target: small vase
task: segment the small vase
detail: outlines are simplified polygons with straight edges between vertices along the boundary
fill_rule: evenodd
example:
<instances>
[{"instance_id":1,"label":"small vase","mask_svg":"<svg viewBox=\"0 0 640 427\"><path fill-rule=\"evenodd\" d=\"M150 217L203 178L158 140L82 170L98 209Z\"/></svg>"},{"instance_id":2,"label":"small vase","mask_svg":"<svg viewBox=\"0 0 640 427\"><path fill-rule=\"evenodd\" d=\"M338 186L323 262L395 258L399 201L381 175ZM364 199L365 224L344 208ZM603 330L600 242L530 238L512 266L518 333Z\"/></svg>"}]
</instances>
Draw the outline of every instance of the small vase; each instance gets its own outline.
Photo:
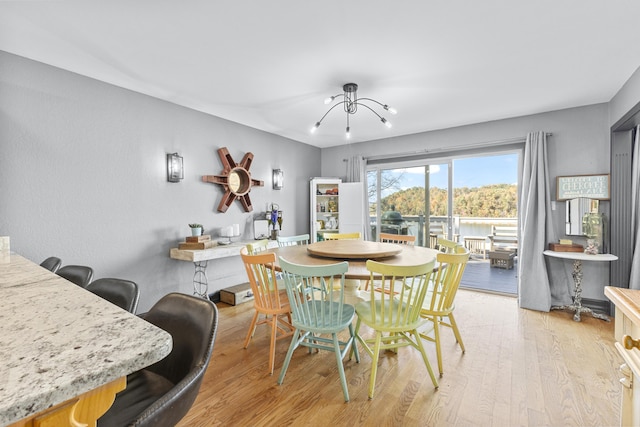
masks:
<instances>
[{"instance_id":1,"label":"small vase","mask_svg":"<svg viewBox=\"0 0 640 427\"><path fill-rule=\"evenodd\" d=\"M277 240L277 237L279 233L279 231L274 229L274 230L271 231L271 240Z\"/></svg>"},{"instance_id":2,"label":"small vase","mask_svg":"<svg viewBox=\"0 0 640 427\"><path fill-rule=\"evenodd\" d=\"M202 228L200 227L196 227L198 228L191 228L192 234L192 236L198 236L202 235Z\"/></svg>"}]
</instances>

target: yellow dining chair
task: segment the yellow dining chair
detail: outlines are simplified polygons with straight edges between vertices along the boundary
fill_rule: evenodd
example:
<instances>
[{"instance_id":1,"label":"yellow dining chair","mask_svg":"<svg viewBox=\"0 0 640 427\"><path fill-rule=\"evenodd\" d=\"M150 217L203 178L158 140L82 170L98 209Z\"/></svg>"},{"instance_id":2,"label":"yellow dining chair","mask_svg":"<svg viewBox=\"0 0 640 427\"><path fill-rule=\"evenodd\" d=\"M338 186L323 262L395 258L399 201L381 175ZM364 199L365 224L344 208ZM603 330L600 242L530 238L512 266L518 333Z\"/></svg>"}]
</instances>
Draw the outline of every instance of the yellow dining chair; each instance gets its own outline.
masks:
<instances>
[{"instance_id":1,"label":"yellow dining chair","mask_svg":"<svg viewBox=\"0 0 640 427\"><path fill-rule=\"evenodd\" d=\"M276 276L275 265L276 257L275 253L267 252L250 255L246 247L241 249L241 255L254 297L254 305L255 311L243 347L247 348L258 324L269 324L271 331L269 366L270 373L273 374L275 359L275 348L276 340L293 335L294 328L291 323L290 305L284 289L279 289L277 281L272 279ZM259 320L260 315L264 315L263 319Z\"/></svg>"},{"instance_id":2,"label":"yellow dining chair","mask_svg":"<svg viewBox=\"0 0 640 427\"><path fill-rule=\"evenodd\" d=\"M385 243L389 243L402 244L406 245L415 246L416 236L408 235L400 235L388 233L380 233L380 242ZM369 284L369 280L365 281L364 290L368 290ZM376 290L381 291L381 288L378 287Z\"/></svg>"},{"instance_id":3,"label":"yellow dining chair","mask_svg":"<svg viewBox=\"0 0 640 427\"><path fill-rule=\"evenodd\" d=\"M427 320L420 317L420 313L428 288L429 278L433 271L435 262L431 262L412 266L396 266L368 260L366 266L370 273L370 280L375 278L391 288L395 287L396 292L382 293L375 294L374 286L370 288L370 301L357 303L355 307L358 318L356 325L356 337L366 351L372 358L372 362L369 387L369 398L373 399L380 351L389 349L396 350L401 347L412 346L420 352L433 384L437 389L438 383L430 364L417 329ZM363 323L375 331L375 338L365 339L361 334L360 328Z\"/></svg>"},{"instance_id":4,"label":"yellow dining chair","mask_svg":"<svg viewBox=\"0 0 640 427\"><path fill-rule=\"evenodd\" d=\"M247 249L249 254L254 255L260 252L266 251L268 248L269 239L263 239L259 240L252 243L248 243L246 246Z\"/></svg>"},{"instance_id":5,"label":"yellow dining chair","mask_svg":"<svg viewBox=\"0 0 640 427\"><path fill-rule=\"evenodd\" d=\"M455 253L456 247L460 247L463 246L454 241L449 240L444 238L438 238L437 241L437 247L440 252L447 253Z\"/></svg>"},{"instance_id":6,"label":"yellow dining chair","mask_svg":"<svg viewBox=\"0 0 640 427\"><path fill-rule=\"evenodd\" d=\"M361 233L359 232L355 232L353 233L325 233L323 234L324 240L338 240L343 239L356 240L360 240L361 238Z\"/></svg>"},{"instance_id":7,"label":"yellow dining chair","mask_svg":"<svg viewBox=\"0 0 640 427\"><path fill-rule=\"evenodd\" d=\"M354 232L352 233L324 233L324 240L361 240L361 232ZM355 295L355 298L357 298L358 292L361 286L361 281L357 279L345 279L345 285L349 290L349 295Z\"/></svg>"},{"instance_id":8,"label":"yellow dining chair","mask_svg":"<svg viewBox=\"0 0 640 427\"><path fill-rule=\"evenodd\" d=\"M411 245L415 245L416 236L408 235L400 235L388 233L380 233L380 242L387 243L391 243Z\"/></svg>"},{"instance_id":9,"label":"yellow dining chair","mask_svg":"<svg viewBox=\"0 0 640 427\"><path fill-rule=\"evenodd\" d=\"M451 328L457 341L463 353L466 351L459 331L453 315L455 297L469 257L469 251L462 246L462 252L453 254L438 253L437 260L439 266L433 280L434 287L425 299L420 312L420 316L428 321L427 328L420 330L420 336L429 341L435 342L439 373L443 375L440 326L446 326Z\"/></svg>"},{"instance_id":10,"label":"yellow dining chair","mask_svg":"<svg viewBox=\"0 0 640 427\"><path fill-rule=\"evenodd\" d=\"M300 346L305 346L310 349L318 349L330 351L335 353L345 403L349 401L349 395L342 361L353 347L357 362L361 361L355 342L355 334L352 321L355 315L355 311L352 305L344 303L344 277L348 267L348 262L319 266L305 266L291 263L280 257L280 265L284 274L286 288L292 312L292 323L295 329L277 384L282 384L294 351ZM344 330L348 330L348 338L344 341L339 340L338 333ZM336 281L340 286L335 287Z\"/></svg>"},{"instance_id":11,"label":"yellow dining chair","mask_svg":"<svg viewBox=\"0 0 640 427\"><path fill-rule=\"evenodd\" d=\"M309 240L310 238L309 234L301 234L303 235L289 236L277 236L277 240L279 247L291 246L300 245L305 245L309 244Z\"/></svg>"}]
</instances>

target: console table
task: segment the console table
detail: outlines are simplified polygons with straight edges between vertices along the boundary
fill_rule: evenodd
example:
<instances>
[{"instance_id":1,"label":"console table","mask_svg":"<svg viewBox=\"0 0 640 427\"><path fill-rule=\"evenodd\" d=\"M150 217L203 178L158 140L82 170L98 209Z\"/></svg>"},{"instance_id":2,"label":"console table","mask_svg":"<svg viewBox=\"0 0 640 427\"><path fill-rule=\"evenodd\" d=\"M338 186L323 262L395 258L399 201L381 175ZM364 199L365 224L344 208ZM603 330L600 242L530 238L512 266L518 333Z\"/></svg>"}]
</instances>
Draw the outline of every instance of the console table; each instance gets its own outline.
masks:
<instances>
[{"instance_id":1,"label":"console table","mask_svg":"<svg viewBox=\"0 0 640 427\"><path fill-rule=\"evenodd\" d=\"M610 254L586 254L582 252L562 252L546 250L543 253L545 256L564 259L573 260L573 269L574 291L575 295L573 304L558 306L552 306L550 310L561 310L568 309L575 312L573 320L579 322L581 319L581 313L591 314L595 318L601 319L607 321L611 321L607 315L594 312L590 308L582 306L581 302L582 298L582 261L601 262L609 262L617 260L617 256Z\"/></svg>"},{"instance_id":2,"label":"console table","mask_svg":"<svg viewBox=\"0 0 640 427\"><path fill-rule=\"evenodd\" d=\"M178 260L191 262L194 264L195 272L193 278L194 295L207 299L209 299L208 292L208 280L206 272L208 261L223 258L235 256L239 256L241 248L250 243L254 243L257 241L254 240L250 241L241 241L235 242L225 245L219 245L212 248L199 250L183 250L176 248L170 248L170 258ZM277 241L271 239L268 243L268 249L278 247Z\"/></svg>"}]
</instances>

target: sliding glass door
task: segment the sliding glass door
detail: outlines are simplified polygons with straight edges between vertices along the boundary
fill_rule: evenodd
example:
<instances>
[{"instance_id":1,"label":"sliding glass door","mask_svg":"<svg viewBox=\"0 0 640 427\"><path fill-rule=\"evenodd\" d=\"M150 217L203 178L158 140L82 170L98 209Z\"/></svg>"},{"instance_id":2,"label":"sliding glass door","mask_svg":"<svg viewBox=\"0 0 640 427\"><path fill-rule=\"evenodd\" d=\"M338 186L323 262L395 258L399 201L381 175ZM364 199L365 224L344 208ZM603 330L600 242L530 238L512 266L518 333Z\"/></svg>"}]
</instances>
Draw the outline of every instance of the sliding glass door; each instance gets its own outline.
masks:
<instances>
[{"instance_id":1,"label":"sliding glass door","mask_svg":"<svg viewBox=\"0 0 640 427\"><path fill-rule=\"evenodd\" d=\"M389 164L378 167L370 167L367 174L371 231L372 240L377 240L380 233L416 235L416 245L434 247L437 236L451 238L452 220L450 213L452 209L451 177L451 161L431 164L422 161L414 164Z\"/></svg>"},{"instance_id":2,"label":"sliding glass door","mask_svg":"<svg viewBox=\"0 0 640 427\"><path fill-rule=\"evenodd\" d=\"M467 267L462 286L515 295L517 287L516 268L505 270L491 267L489 253L491 249L489 236L494 227L517 227L517 188L519 161L519 151L509 151L457 156L444 159L415 161L399 163L369 164L367 173L371 240L377 240L380 233L416 235L416 245L436 248L438 238L443 237L466 246L472 252L472 261Z\"/></svg>"}]
</instances>

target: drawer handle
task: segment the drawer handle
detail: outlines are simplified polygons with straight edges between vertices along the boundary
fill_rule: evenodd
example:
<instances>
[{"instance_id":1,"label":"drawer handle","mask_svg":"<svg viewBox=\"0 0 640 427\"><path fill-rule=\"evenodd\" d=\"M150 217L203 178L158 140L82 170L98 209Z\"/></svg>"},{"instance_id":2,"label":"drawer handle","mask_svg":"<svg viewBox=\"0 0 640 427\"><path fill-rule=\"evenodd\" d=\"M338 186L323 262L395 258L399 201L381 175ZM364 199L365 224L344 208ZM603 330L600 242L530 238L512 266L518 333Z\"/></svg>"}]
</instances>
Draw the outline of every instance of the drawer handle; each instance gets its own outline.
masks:
<instances>
[{"instance_id":1,"label":"drawer handle","mask_svg":"<svg viewBox=\"0 0 640 427\"><path fill-rule=\"evenodd\" d=\"M624 345L625 349L630 350L634 348L634 347L639 349L640 351L640 340L635 340L628 335L624 335L622 340Z\"/></svg>"}]
</instances>

